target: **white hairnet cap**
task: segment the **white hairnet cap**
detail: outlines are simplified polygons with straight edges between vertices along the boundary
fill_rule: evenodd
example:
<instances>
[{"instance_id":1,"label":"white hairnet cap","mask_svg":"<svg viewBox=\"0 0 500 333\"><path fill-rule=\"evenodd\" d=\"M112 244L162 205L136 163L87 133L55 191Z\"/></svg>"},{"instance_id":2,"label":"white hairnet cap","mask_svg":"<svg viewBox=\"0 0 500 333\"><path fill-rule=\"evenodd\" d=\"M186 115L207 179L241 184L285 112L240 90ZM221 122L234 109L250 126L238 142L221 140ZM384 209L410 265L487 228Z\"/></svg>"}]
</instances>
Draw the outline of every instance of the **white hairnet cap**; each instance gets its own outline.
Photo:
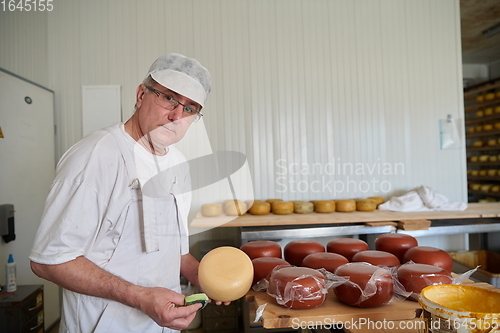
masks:
<instances>
[{"instance_id":1,"label":"white hairnet cap","mask_svg":"<svg viewBox=\"0 0 500 333\"><path fill-rule=\"evenodd\" d=\"M173 53L159 57L152 65L147 76L151 75L154 80L163 86L198 103L203 107L204 106L211 88L211 79L210 74L207 69L202 66L197 60L179 54Z\"/></svg>"}]
</instances>

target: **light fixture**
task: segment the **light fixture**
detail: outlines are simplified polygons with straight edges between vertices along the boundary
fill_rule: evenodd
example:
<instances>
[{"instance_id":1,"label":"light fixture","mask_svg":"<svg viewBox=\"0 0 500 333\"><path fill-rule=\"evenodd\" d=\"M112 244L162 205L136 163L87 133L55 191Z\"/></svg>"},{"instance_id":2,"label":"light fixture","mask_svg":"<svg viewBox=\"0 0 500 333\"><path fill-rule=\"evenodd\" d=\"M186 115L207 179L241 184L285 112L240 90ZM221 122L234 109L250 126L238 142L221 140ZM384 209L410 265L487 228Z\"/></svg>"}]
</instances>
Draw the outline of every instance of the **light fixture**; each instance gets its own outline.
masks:
<instances>
[{"instance_id":1,"label":"light fixture","mask_svg":"<svg viewBox=\"0 0 500 333\"><path fill-rule=\"evenodd\" d=\"M484 37L491 37L499 33L500 33L500 23L497 24L483 31L482 33Z\"/></svg>"}]
</instances>

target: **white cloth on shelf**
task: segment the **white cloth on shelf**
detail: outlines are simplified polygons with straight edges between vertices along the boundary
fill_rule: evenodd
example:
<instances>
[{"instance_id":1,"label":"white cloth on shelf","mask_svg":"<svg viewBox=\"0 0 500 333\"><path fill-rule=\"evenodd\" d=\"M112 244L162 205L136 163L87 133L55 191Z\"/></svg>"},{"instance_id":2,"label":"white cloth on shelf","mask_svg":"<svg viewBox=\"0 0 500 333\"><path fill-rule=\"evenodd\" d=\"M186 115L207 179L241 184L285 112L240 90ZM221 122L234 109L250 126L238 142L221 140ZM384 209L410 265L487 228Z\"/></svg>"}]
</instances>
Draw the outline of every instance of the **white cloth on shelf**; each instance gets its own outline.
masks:
<instances>
[{"instance_id":1,"label":"white cloth on shelf","mask_svg":"<svg viewBox=\"0 0 500 333\"><path fill-rule=\"evenodd\" d=\"M401 196L392 198L383 204L379 205L378 210L385 210L401 212L432 211L462 211L467 209L467 203L457 202L450 202L448 198L427 186L421 186Z\"/></svg>"}]
</instances>

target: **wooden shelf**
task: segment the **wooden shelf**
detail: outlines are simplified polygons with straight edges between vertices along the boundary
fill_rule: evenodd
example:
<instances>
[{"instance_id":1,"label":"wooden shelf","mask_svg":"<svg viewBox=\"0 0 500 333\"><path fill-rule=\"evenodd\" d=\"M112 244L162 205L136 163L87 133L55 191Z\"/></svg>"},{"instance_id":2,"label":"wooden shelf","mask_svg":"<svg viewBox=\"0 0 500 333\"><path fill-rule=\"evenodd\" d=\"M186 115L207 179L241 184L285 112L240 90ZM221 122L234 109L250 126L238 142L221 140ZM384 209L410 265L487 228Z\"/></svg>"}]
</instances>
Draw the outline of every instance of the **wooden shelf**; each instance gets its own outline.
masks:
<instances>
[{"instance_id":1,"label":"wooden shelf","mask_svg":"<svg viewBox=\"0 0 500 333\"><path fill-rule=\"evenodd\" d=\"M495 113L495 114L487 116L480 117L468 119L464 122L466 126L471 125L485 123L491 123L491 121L498 120L500 120L500 113Z\"/></svg>"},{"instance_id":2,"label":"wooden shelf","mask_svg":"<svg viewBox=\"0 0 500 333\"><path fill-rule=\"evenodd\" d=\"M484 108L489 106L500 105L500 98L496 98L496 99L491 100L480 103L474 104L475 105L466 106L464 111L467 113L476 111Z\"/></svg>"},{"instance_id":3,"label":"wooden shelf","mask_svg":"<svg viewBox=\"0 0 500 333\"><path fill-rule=\"evenodd\" d=\"M477 194L485 196L491 196L500 197L500 192L490 192L492 191L487 192L483 191L479 191L471 190L469 188L468 193Z\"/></svg>"},{"instance_id":4,"label":"wooden shelf","mask_svg":"<svg viewBox=\"0 0 500 333\"><path fill-rule=\"evenodd\" d=\"M467 165L470 166L500 166L500 162L468 162Z\"/></svg>"},{"instance_id":5,"label":"wooden shelf","mask_svg":"<svg viewBox=\"0 0 500 333\"><path fill-rule=\"evenodd\" d=\"M472 138L482 137L491 136L496 136L500 135L500 129L493 129L495 130L477 132L471 133L467 133L466 135L467 139Z\"/></svg>"},{"instance_id":6,"label":"wooden shelf","mask_svg":"<svg viewBox=\"0 0 500 333\"><path fill-rule=\"evenodd\" d=\"M465 88L464 97L464 99L467 99L474 98L480 93L486 92L493 89L498 88L500 87L500 79L496 78L498 79L494 79L487 82L483 82L479 84L469 87Z\"/></svg>"},{"instance_id":7,"label":"wooden shelf","mask_svg":"<svg viewBox=\"0 0 500 333\"><path fill-rule=\"evenodd\" d=\"M468 176L467 178L468 180L483 181L500 181L500 176Z\"/></svg>"},{"instance_id":8,"label":"wooden shelf","mask_svg":"<svg viewBox=\"0 0 500 333\"><path fill-rule=\"evenodd\" d=\"M490 146L476 147L468 146L466 147L467 151L483 151L496 150L500 150L500 145L496 145L494 146ZM495 153L494 155L496 155Z\"/></svg>"}]
</instances>

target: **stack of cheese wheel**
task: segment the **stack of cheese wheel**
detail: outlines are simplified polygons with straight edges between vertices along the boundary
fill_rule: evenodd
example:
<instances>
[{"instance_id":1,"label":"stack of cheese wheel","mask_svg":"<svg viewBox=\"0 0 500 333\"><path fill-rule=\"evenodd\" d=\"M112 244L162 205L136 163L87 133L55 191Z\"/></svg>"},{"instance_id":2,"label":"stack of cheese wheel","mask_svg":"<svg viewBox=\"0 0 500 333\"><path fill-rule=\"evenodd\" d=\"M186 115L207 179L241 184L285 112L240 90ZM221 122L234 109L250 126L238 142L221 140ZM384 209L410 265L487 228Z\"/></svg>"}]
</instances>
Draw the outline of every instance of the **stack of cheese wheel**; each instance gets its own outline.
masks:
<instances>
[{"instance_id":1,"label":"stack of cheese wheel","mask_svg":"<svg viewBox=\"0 0 500 333\"><path fill-rule=\"evenodd\" d=\"M453 268L453 260L449 253L441 249L433 247L427 246L416 246L406 251L404 255L404 262L408 262L411 261L415 263L427 264L439 267L451 273Z\"/></svg>"},{"instance_id":2,"label":"stack of cheese wheel","mask_svg":"<svg viewBox=\"0 0 500 333\"><path fill-rule=\"evenodd\" d=\"M375 248L376 250L388 252L393 254L399 259L401 264L404 263L404 255L407 250L413 247L418 246L418 241L413 237L409 235L397 233L388 233L379 235L375 240Z\"/></svg>"},{"instance_id":3,"label":"stack of cheese wheel","mask_svg":"<svg viewBox=\"0 0 500 333\"><path fill-rule=\"evenodd\" d=\"M280 201L276 201L271 204L271 210L273 214L277 214L281 215L292 214L294 211L294 204L291 202Z\"/></svg>"},{"instance_id":4,"label":"stack of cheese wheel","mask_svg":"<svg viewBox=\"0 0 500 333\"><path fill-rule=\"evenodd\" d=\"M300 266L304 258L308 255L314 253L321 252L325 252L324 246L320 243L316 241L308 240L294 240L285 245L284 250L284 259L292 265L296 266Z\"/></svg>"},{"instance_id":5,"label":"stack of cheese wheel","mask_svg":"<svg viewBox=\"0 0 500 333\"><path fill-rule=\"evenodd\" d=\"M351 212L356 210L356 201L352 199L345 199L343 200L336 200L335 203L335 210L338 212Z\"/></svg>"},{"instance_id":6,"label":"stack of cheese wheel","mask_svg":"<svg viewBox=\"0 0 500 333\"><path fill-rule=\"evenodd\" d=\"M253 285L264 279L268 279L271 272L276 268L291 266L288 262L283 259L274 257L260 257L252 260L253 267L254 271Z\"/></svg>"},{"instance_id":7,"label":"stack of cheese wheel","mask_svg":"<svg viewBox=\"0 0 500 333\"><path fill-rule=\"evenodd\" d=\"M303 267L307 267L315 269L319 269L323 268L332 273L334 273L337 268L350 262L346 258L339 254L327 252L318 252L314 253L308 255L303 259L302 264Z\"/></svg>"},{"instance_id":8,"label":"stack of cheese wheel","mask_svg":"<svg viewBox=\"0 0 500 333\"><path fill-rule=\"evenodd\" d=\"M198 271L198 277L201 290L210 298L217 301L228 302L236 300L245 295L249 290L252 284L253 278L253 268L252 261L244 252L237 248L225 246L213 249L206 254L201 260Z\"/></svg>"},{"instance_id":9,"label":"stack of cheese wheel","mask_svg":"<svg viewBox=\"0 0 500 333\"><path fill-rule=\"evenodd\" d=\"M255 215L264 215L270 213L271 209L271 204L267 202L261 201L254 201L252 205L250 207L248 211L250 214Z\"/></svg>"},{"instance_id":10,"label":"stack of cheese wheel","mask_svg":"<svg viewBox=\"0 0 500 333\"><path fill-rule=\"evenodd\" d=\"M397 270L397 278L407 292L411 292L409 299L414 301L418 301L418 296L422 289L428 286L436 284L448 284L452 283L452 278L451 273L439 267L425 264L407 264L400 266Z\"/></svg>"},{"instance_id":11,"label":"stack of cheese wheel","mask_svg":"<svg viewBox=\"0 0 500 333\"><path fill-rule=\"evenodd\" d=\"M225 200L223 204L224 206L224 212L226 215L235 216L242 215L246 212L247 208L245 203L239 200Z\"/></svg>"},{"instance_id":12,"label":"stack of cheese wheel","mask_svg":"<svg viewBox=\"0 0 500 333\"><path fill-rule=\"evenodd\" d=\"M269 279L269 285L267 291L268 294L273 297L278 305L292 309L310 309L320 306L325 301L326 295L326 285L327 281L324 275L318 271L310 268L302 267L285 267L277 270L273 271Z\"/></svg>"},{"instance_id":13,"label":"stack of cheese wheel","mask_svg":"<svg viewBox=\"0 0 500 333\"><path fill-rule=\"evenodd\" d=\"M335 275L350 279L347 282L340 285L335 288L335 294L339 300L349 305L365 308L382 306L386 304L392 299L393 293L393 279L390 273L385 269L362 262L351 263L341 266L336 270Z\"/></svg>"},{"instance_id":14,"label":"stack of cheese wheel","mask_svg":"<svg viewBox=\"0 0 500 333\"><path fill-rule=\"evenodd\" d=\"M331 200L320 200L314 202L314 209L316 213L331 213L335 211L335 207L336 207L335 201Z\"/></svg>"},{"instance_id":15,"label":"stack of cheese wheel","mask_svg":"<svg viewBox=\"0 0 500 333\"><path fill-rule=\"evenodd\" d=\"M335 253L344 256L347 260L351 261L353 256L360 251L364 251L369 250L368 244L362 240L358 239L350 238L338 238L332 240L327 243L327 252Z\"/></svg>"},{"instance_id":16,"label":"stack of cheese wheel","mask_svg":"<svg viewBox=\"0 0 500 333\"><path fill-rule=\"evenodd\" d=\"M266 240L259 240L257 241L252 241L245 243L240 246L240 249L248 255L250 259L253 259L263 257L271 257L282 258L282 251L281 247L277 242Z\"/></svg>"},{"instance_id":17,"label":"stack of cheese wheel","mask_svg":"<svg viewBox=\"0 0 500 333\"><path fill-rule=\"evenodd\" d=\"M388 252L375 250L367 250L369 251L364 251L356 253L352 258L352 262L366 262L376 266L392 267L396 267L400 265L399 259L394 255Z\"/></svg>"},{"instance_id":18,"label":"stack of cheese wheel","mask_svg":"<svg viewBox=\"0 0 500 333\"><path fill-rule=\"evenodd\" d=\"M222 214L223 210L223 208L222 204L214 203L216 204L203 204L201 207L201 214L206 217L216 217Z\"/></svg>"}]
</instances>

